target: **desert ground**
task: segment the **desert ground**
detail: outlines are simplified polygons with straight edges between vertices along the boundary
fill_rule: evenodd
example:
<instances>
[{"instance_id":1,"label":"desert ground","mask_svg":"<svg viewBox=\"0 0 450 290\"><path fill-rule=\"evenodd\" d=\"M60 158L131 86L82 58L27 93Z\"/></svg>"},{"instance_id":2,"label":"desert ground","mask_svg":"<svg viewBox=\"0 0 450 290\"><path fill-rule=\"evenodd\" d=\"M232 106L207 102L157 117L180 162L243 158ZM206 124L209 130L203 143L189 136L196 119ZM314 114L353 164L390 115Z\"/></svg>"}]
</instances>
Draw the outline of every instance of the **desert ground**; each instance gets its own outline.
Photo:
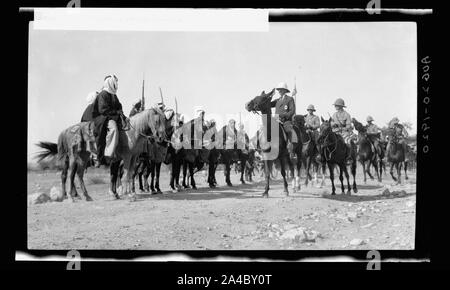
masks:
<instances>
[{"instance_id":1,"label":"desert ground","mask_svg":"<svg viewBox=\"0 0 450 290\"><path fill-rule=\"evenodd\" d=\"M173 193L169 189L167 172L161 172L161 187L163 194L138 193L138 201L130 201L125 195L118 201L108 194L109 171L103 168L95 169L89 168L85 176L86 187L94 201L78 200L74 203L68 200L38 204L28 204L28 249L112 249L155 250L301 250L400 249L414 249L416 200L416 176L414 171L408 172L409 179L405 181L403 172L401 185L395 185L389 174L383 176L382 184L370 179L364 185L360 166L358 166L357 182L359 191L350 195L341 194L339 184L336 195L331 195L331 184L327 176L325 185L321 188L316 184L305 187L302 180L302 189L298 192L290 191L290 196L284 197L281 176L271 182L269 198L260 197L264 187L264 179L257 174L253 183L240 185L238 175L232 173L233 187L226 187L222 171L217 172L218 188L208 189L203 172L196 173L197 189ZM35 193L49 193L52 187L60 188L60 172L52 170L28 172L28 195Z\"/></svg>"}]
</instances>

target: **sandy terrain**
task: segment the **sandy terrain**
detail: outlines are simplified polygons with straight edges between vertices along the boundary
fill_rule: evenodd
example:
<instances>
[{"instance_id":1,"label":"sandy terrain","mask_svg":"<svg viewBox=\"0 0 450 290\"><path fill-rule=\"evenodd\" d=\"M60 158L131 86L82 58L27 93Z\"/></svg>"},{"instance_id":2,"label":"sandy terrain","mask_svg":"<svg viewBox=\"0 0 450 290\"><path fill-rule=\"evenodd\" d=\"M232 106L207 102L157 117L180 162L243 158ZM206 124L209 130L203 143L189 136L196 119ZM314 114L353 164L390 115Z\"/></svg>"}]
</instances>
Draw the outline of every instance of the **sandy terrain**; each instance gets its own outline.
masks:
<instances>
[{"instance_id":1,"label":"sandy terrain","mask_svg":"<svg viewBox=\"0 0 450 290\"><path fill-rule=\"evenodd\" d=\"M253 184L239 185L237 175L232 175L233 187L226 187L222 172L217 173L219 187L214 190L207 188L203 174L195 174L199 189L173 193L169 191L167 173L162 173L161 189L165 192L159 195L139 194L137 202L130 202L126 197L115 201L108 193L108 172L101 169L89 169L85 179L88 190L94 201L88 202L83 200L72 203L67 200L60 202L50 202L28 206L28 248L33 249L135 249L158 250L223 250L318 249L414 249L415 224L416 178L413 172L409 173L409 180L398 186L393 186L391 177L384 176L383 185L375 181L362 182L362 178L358 175L359 192L350 196L338 194L332 197L329 178L324 188L309 186L296 193L290 189L290 197L283 197L281 180L272 181L269 199L260 198L264 184L259 177ZM28 174L28 194L39 192L49 192L51 187L60 185L59 173L54 171L30 172ZM395 193L388 195L381 194L387 189Z\"/></svg>"}]
</instances>

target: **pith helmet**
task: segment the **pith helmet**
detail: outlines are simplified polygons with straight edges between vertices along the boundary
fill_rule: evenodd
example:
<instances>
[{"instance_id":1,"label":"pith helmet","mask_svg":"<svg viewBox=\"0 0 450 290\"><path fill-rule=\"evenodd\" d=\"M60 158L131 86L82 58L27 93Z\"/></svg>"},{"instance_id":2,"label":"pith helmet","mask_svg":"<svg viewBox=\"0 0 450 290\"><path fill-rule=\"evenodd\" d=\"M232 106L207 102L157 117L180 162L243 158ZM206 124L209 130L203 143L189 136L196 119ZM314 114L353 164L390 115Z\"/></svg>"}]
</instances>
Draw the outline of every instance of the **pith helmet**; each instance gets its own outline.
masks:
<instances>
[{"instance_id":1,"label":"pith helmet","mask_svg":"<svg viewBox=\"0 0 450 290\"><path fill-rule=\"evenodd\" d=\"M400 122L398 118L396 117L394 117L391 121L392 124L398 124Z\"/></svg>"},{"instance_id":2,"label":"pith helmet","mask_svg":"<svg viewBox=\"0 0 450 290\"><path fill-rule=\"evenodd\" d=\"M374 121L373 117L369 116L368 116L366 120L367 122Z\"/></svg>"},{"instance_id":3,"label":"pith helmet","mask_svg":"<svg viewBox=\"0 0 450 290\"><path fill-rule=\"evenodd\" d=\"M287 84L284 82L282 82L278 84L276 88L277 89L284 89L288 92L290 92L290 90L288 88Z\"/></svg>"},{"instance_id":4,"label":"pith helmet","mask_svg":"<svg viewBox=\"0 0 450 290\"><path fill-rule=\"evenodd\" d=\"M312 111L316 111L314 107L315 106L311 104L307 107L307 111L312 110Z\"/></svg>"},{"instance_id":5,"label":"pith helmet","mask_svg":"<svg viewBox=\"0 0 450 290\"><path fill-rule=\"evenodd\" d=\"M338 98L334 103L335 107L336 106L346 107L345 104L344 100L340 98Z\"/></svg>"}]
</instances>

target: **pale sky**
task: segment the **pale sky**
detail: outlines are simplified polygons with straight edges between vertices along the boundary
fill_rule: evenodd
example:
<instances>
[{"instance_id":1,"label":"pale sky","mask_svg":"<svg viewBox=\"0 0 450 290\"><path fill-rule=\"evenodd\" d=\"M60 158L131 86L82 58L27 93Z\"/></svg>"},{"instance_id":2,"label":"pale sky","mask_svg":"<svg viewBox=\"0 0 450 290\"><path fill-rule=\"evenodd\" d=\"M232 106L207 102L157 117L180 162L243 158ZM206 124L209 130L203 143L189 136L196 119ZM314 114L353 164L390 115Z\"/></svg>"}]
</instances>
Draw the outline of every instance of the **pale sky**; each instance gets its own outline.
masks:
<instances>
[{"instance_id":1,"label":"pale sky","mask_svg":"<svg viewBox=\"0 0 450 290\"><path fill-rule=\"evenodd\" d=\"M247 131L253 136L261 117L246 112L244 104L263 90L269 91L282 81L287 82L291 91L296 78L297 91L297 113L306 113L306 106L314 104L318 115L326 118L335 111L332 105L336 98L343 98L351 116L365 123L366 115L371 115L380 128L396 115L402 122L411 122L415 132L417 115L417 47L416 24L412 22L358 22L334 23L270 23L270 32L134 32L33 30L30 24L28 102L28 161L39 150L34 144L40 141L56 142L60 131L79 122L86 105L86 97L89 92L101 89L104 76L114 73L119 77L118 96L128 116L132 103L141 97L142 76L145 71L145 94L147 106L160 101L158 86L162 88L166 105L175 108L174 97L177 97L179 112L192 117L196 106L203 106L209 118L214 118L220 126L232 116L238 121L240 112Z\"/></svg>"}]
</instances>

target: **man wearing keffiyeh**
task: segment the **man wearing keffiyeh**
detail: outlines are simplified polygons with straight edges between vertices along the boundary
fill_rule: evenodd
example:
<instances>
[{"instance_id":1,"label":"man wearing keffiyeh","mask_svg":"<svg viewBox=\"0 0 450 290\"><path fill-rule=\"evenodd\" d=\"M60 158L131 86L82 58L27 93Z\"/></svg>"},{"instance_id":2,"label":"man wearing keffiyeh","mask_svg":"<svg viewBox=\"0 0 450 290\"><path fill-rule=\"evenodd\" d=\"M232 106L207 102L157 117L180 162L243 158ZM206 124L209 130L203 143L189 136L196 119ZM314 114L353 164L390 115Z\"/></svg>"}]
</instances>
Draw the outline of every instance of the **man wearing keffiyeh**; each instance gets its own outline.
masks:
<instances>
[{"instance_id":1,"label":"man wearing keffiyeh","mask_svg":"<svg viewBox=\"0 0 450 290\"><path fill-rule=\"evenodd\" d=\"M109 157L113 157L114 152L119 141L119 131L121 124L122 106L116 94L118 89L118 78L114 75L107 75L104 80L104 85L102 90L98 95L95 101L93 111L93 115L95 126L95 132L98 151L98 157L101 162L104 163L104 156Z\"/></svg>"}]
</instances>

